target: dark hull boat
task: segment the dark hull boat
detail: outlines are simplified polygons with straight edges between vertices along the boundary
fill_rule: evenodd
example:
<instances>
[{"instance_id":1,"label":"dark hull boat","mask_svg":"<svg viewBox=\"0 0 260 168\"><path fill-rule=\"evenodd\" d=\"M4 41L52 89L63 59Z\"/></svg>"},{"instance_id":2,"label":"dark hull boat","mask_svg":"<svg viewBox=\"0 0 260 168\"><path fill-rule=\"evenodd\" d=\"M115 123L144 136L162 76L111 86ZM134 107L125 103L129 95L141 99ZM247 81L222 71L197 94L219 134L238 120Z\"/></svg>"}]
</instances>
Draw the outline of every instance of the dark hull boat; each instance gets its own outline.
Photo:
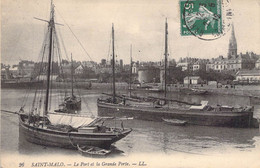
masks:
<instances>
[{"instance_id":1,"label":"dark hull boat","mask_svg":"<svg viewBox=\"0 0 260 168\"><path fill-rule=\"evenodd\" d=\"M172 100L167 98L167 74L168 38L168 24L166 19L165 28L165 57L163 71L164 69L164 81L162 82L164 86L164 98L154 97L149 97L143 100L137 99L135 102L131 99L123 98L115 94L115 84L114 80L115 76L113 72L113 97L106 99L99 99L97 104L98 108L98 116L113 116L115 115L120 116L133 117L136 119L158 121L162 121L162 118L168 118L182 120L187 122L187 124L191 124L209 126L237 127L257 127L259 126L257 122L253 117L253 107L249 106L250 107L233 108L235 107L221 106L213 107L209 106L207 101L202 101L201 104L194 104L177 100ZM194 90L191 91L201 94L202 92ZM203 92L203 94L207 92Z\"/></svg>"},{"instance_id":2,"label":"dark hull boat","mask_svg":"<svg viewBox=\"0 0 260 168\"><path fill-rule=\"evenodd\" d=\"M74 84L73 86L74 81L73 72L74 74L73 69L73 65L72 54L71 56L71 95L67 97L64 98L64 102L59 106L62 107L58 110L55 111L59 112L66 113L76 113L80 111L81 111L81 99L80 97L76 97L74 94L74 88L73 90Z\"/></svg>"},{"instance_id":3,"label":"dark hull boat","mask_svg":"<svg viewBox=\"0 0 260 168\"><path fill-rule=\"evenodd\" d=\"M160 121L164 118L169 118L187 121L187 124L210 126L234 127L258 127L256 121L253 117L253 114L251 106L244 110L242 109L219 110L217 111L214 109L209 110L203 109L194 109L190 108L186 109L182 108L168 108L168 106L159 108L155 106L146 106L142 104L128 105L122 105L103 102L99 101L98 106L98 116L111 116L115 115L120 116L134 117L136 119L156 121Z\"/></svg>"},{"instance_id":4,"label":"dark hull boat","mask_svg":"<svg viewBox=\"0 0 260 168\"><path fill-rule=\"evenodd\" d=\"M77 149L77 145L82 146L93 146L103 148L109 148L111 144L123 138L129 134L133 130L129 129L115 129L111 130L110 128L104 127L98 131L96 125L85 127L87 128L92 128L85 132L80 132L80 129L76 129L68 128L59 129L51 128L52 127L51 123L41 127L39 124L38 128L33 122L29 124L28 119L29 121L29 115L24 114L20 114L19 117L20 123L19 128L20 126L20 131L23 135L27 141L37 144L45 146L51 146L65 148L72 148ZM41 118L39 122L44 122L44 119L45 118ZM47 121L47 117L45 120Z\"/></svg>"},{"instance_id":5,"label":"dark hull boat","mask_svg":"<svg viewBox=\"0 0 260 168\"><path fill-rule=\"evenodd\" d=\"M63 113L67 113L74 114L80 111L81 111L81 99L80 97L76 97L73 95L74 96L70 96L65 98L63 103L59 105L59 109L55 110L55 112Z\"/></svg>"},{"instance_id":6,"label":"dark hull boat","mask_svg":"<svg viewBox=\"0 0 260 168\"><path fill-rule=\"evenodd\" d=\"M67 109L74 110L78 111L81 110L81 99L77 97L72 96L72 97L65 98L64 103L66 106L65 106Z\"/></svg>"}]
</instances>

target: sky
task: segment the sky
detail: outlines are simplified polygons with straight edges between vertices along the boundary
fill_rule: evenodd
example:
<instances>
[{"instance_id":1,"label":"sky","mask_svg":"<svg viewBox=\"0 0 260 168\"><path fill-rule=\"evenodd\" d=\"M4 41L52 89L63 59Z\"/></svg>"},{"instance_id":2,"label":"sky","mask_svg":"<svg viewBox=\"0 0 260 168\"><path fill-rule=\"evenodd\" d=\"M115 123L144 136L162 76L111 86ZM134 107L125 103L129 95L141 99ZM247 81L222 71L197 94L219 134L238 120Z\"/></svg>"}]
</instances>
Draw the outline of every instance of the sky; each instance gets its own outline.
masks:
<instances>
[{"instance_id":1,"label":"sky","mask_svg":"<svg viewBox=\"0 0 260 168\"><path fill-rule=\"evenodd\" d=\"M91 58L88 57L67 26L56 26L57 30L61 33L68 53L73 53L73 59L79 61L88 61L92 60L97 62L108 58L110 49L111 31L112 23L114 23L115 31L115 48L117 59L123 59L125 64L130 62L130 47L131 43L133 47L132 53L134 61L159 61L163 58L165 17L167 17L169 28L169 58L179 60L180 57L193 57L211 59L223 54L226 58L231 30L220 38L212 41L205 41L193 36L182 37L180 33L180 12L178 0L83 0L54 0L55 8L55 16L56 22L66 25L67 23L89 54ZM49 20L50 4L50 0L2 0L1 9L1 62L10 65L16 64L21 60L28 60L37 61L40 51L43 39L44 32L48 24L32 18L35 17ZM234 25L238 48L238 53L253 52L260 54L260 0L234 0L229 4L234 14L232 21Z\"/></svg>"}]
</instances>

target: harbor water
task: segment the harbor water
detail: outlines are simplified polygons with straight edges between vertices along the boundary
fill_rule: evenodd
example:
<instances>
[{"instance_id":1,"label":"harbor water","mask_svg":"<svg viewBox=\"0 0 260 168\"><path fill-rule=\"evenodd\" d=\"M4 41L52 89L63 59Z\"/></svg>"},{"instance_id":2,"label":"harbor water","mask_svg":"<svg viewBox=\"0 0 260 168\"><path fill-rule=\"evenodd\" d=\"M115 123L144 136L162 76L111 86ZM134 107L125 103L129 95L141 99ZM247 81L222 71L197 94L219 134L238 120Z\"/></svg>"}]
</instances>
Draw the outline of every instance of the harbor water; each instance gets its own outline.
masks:
<instances>
[{"instance_id":1,"label":"harbor water","mask_svg":"<svg viewBox=\"0 0 260 168\"><path fill-rule=\"evenodd\" d=\"M157 153L165 155L183 153L193 155L210 155L233 152L238 153L260 151L260 134L259 129L253 128L236 128L214 127L189 125L184 127L182 126L175 126L169 125L163 122L158 122L137 120L133 119L134 120L125 120L123 126L133 128L133 131L126 137L113 145L118 149L110 156L129 156L134 155L137 153ZM1 147L2 153L17 153L27 155L39 155L50 154L71 155L81 157L81 155L75 150L64 149L52 147L47 147L41 146L27 142L22 135L19 135L19 125L18 116L14 114L10 114L1 112ZM173 98L190 102L194 102L198 103L202 100L208 100L210 104L214 105L218 104L236 106L250 105L249 97L224 95L187 95L174 93L170 93L168 98ZM19 89L1 89L1 110L18 111L26 98L31 103L35 92ZM96 90L79 90L83 100L82 103L82 110L81 114L90 114L97 115L97 97L103 96ZM260 105L255 105L254 117L260 117ZM105 124L121 127L121 121L114 122L110 121ZM137 95L148 96L148 93L134 93ZM30 109L30 103L25 106L25 111ZM58 89L52 92L58 97ZM149 95L155 96L160 93L154 93ZM50 107L54 108L55 104Z\"/></svg>"}]
</instances>

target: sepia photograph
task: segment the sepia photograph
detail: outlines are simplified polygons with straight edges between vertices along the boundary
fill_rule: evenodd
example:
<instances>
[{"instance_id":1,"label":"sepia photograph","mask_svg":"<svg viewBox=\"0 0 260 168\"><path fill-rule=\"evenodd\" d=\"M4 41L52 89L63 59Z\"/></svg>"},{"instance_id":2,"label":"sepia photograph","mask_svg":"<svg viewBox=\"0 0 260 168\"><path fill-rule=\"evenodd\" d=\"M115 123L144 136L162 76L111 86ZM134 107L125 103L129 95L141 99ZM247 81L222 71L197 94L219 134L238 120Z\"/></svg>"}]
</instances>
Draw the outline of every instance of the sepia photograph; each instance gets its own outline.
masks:
<instances>
[{"instance_id":1,"label":"sepia photograph","mask_svg":"<svg viewBox=\"0 0 260 168\"><path fill-rule=\"evenodd\" d=\"M64 167L71 168L101 167L144 168L256 168L260 168L260 54L260 0L94 0L1 0L1 123L0 168Z\"/></svg>"}]
</instances>

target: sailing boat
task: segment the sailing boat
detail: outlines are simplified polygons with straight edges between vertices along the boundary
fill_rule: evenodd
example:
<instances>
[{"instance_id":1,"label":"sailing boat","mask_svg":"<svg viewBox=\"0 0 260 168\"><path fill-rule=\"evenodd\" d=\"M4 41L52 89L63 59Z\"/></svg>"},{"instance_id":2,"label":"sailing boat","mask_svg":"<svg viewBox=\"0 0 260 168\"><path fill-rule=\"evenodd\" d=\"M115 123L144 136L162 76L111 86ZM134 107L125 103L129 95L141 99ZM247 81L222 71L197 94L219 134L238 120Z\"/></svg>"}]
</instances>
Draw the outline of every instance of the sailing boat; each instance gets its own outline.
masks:
<instances>
[{"instance_id":1,"label":"sailing boat","mask_svg":"<svg viewBox=\"0 0 260 168\"><path fill-rule=\"evenodd\" d=\"M129 134L133 130L129 128L119 128L115 127L113 128L104 126L102 121L104 121L111 118L106 117L92 118L86 115L82 115L59 113L55 113L51 112L51 108L49 105L51 101L52 94L51 87L51 73L53 62L54 47L57 48L57 44L53 43L58 43L56 35L55 23L54 18L54 6L52 2L51 3L50 21L46 21L48 24L48 31L47 36L48 46L43 48L48 48L47 56L47 78L46 87L44 90L44 92L40 91L40 95L44 95L39 98L35 98L39 90L37 88L34 95L34 99L32 103L32 108L28 111L24 110L22 106L18 114L19 116L19 125L20 133L24 136L26 140L33 143L42 145L47 146L52 146L66 148L72 148L76 149L80 147L92 146L102 148L109 148L111 144L123 138ZM44 106L41 106L43 101L42 102L41 97L44 97ZM42 116L39 109L43 109L43 114ZM98 123L102 122L102 124Z\"/></svg>"},{"instance_id":2,"label":"sailing boat","mask_svg":"<svg viewBox=\"0 0 260 168\"><path fill-rule=\"evenodd\" d=\"M64 102L63 103L59 105L59 109L57 110L55 110L55 112L68 113L74 113L72 114L79 112L81 109L81 99L80 97L76 97L74 94L74 90L73 86L74 88L73 82L74 84L74 80L73 73L74 75L73 66L72 53L71 55L71 95L64 98Z\"/></svg>"},{"instance_id":3,"label":"sailing boat","mask_svg":"<svg viewBox=\"0 0 260 168\"><path fill-rule=\"evenodd\" d=\"M199 104L192 103L175 100L167 98L167 67L168 45L168 24L166 18L165 27L165 47L164 76L165 76L164 83L164 98L155 97L151 97L143 98L141 102L140 99L135 99L119 96L115 94L115 87L113 87L113 101L107 101L111 99L99 99L97 104L98 106L98 116L107 116L122 115L120 116L134 117L135 119L148 120L158 121L162 121L162 119L176 119L180 120L185 121L189 124L200 125L214 126L237 127L254 127L256 121L253 117L253 106L240 107L236 107L224 106L219 105L215 107L208 105L208 101L203 101ZM120 100L114 101L116 97ZM120 103L123 101L125 103ZM114 73L113 76L114 79Z\"/></svg>"}]
</instances>

